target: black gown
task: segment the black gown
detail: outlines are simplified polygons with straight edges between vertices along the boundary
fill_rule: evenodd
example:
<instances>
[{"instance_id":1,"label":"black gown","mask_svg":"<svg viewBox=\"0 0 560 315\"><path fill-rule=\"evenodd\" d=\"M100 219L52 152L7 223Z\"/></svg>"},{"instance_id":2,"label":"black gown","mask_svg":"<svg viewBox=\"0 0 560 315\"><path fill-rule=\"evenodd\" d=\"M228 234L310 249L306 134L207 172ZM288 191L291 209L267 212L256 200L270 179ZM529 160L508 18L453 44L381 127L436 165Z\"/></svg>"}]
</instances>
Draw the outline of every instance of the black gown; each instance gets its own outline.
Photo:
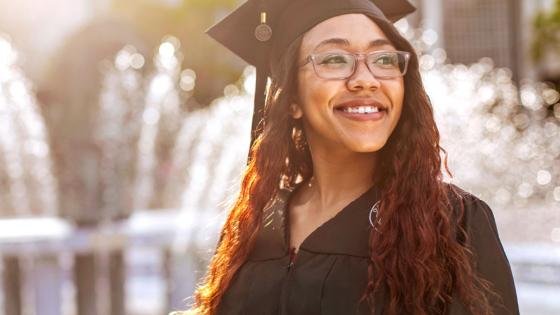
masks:
<instances>
[{"instance_id":1,"label":"black gown","mask_svg":"<svg viewBox=\"0 0 560 315\"><path fill-rule=\"evenodd\" d=\"M377 190L375 186L342 209L339 213L312 232L301 244L295 259L289 245L287 207L291 193L285 190L281 192L274 202L264 210L263 222L253 250L246 261L237 272L222 299L218 309L219 315L247 315L251 314L268 315L328 315L357 314L370 315L371 311L366 302L358 303L366 287L369 249L368 243L371 226L368 218L371 207L379 198ZM494 285L494 289L501 297L506 308L494 306L495 315L519 315L517 299L511 269L498 235L494 218L491 210L486 203L472 195L459 190L465 196L466 230L470 236L473 250L478 258L478 272ZM469 314L455 299L450 307L449 315L465 315ZM375 315L383 314L383 293L375 298Z\"/></svg>"}]
</instances>

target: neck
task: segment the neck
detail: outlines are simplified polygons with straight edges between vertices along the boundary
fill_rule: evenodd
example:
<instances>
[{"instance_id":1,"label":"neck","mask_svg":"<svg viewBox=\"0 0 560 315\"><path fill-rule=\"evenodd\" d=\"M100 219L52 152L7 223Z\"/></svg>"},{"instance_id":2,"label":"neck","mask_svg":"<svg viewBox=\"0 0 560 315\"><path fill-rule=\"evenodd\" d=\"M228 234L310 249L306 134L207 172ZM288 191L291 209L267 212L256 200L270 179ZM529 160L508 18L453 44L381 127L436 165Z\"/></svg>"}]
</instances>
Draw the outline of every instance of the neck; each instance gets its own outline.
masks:
<instances>
[{"instance_id":1,"label":"neck","mask_svg":"<svg viewBox=\"0 0 560 315\"><path fill-rule=\"evenodd\" d=\"M326 208L343 200L351 200L357 197L369 189L374 183L374 176L377 157L378 153L359 153L346 151L342 152L334 152L315 149L311 149L314 173L312 178L308 183L308 198L316 200L322 208Z\"/></svg>"}]
</instances>

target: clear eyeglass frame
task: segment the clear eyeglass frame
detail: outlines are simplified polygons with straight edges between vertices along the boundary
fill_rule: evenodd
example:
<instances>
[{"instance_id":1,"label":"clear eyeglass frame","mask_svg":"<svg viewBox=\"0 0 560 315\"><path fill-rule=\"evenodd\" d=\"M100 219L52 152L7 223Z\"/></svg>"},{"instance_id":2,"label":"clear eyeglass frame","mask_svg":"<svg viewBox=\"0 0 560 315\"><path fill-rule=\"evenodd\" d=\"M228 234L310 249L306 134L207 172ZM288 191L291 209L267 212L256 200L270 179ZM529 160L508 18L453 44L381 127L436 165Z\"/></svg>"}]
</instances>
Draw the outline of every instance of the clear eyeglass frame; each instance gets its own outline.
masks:
<instances>
[{"instance_id":1,"label":"clear eyeglass frame","mask_svg":"<svg viewBox=\"0 0 560 315\"><path fill-rule=\"evenodd\" d=\"M368 53L333 52L318 53L308 55L300 67L304 66L311 62L315 73L319 77L324 79L333 80L331 79L342 80L347 79L354 75L357 68L358 62L366 61L366 65L371 74L376 78L383 79L390 79L400 77L405 75L407 71L410 58L410 53L405 51L387 50L382 51L376 51ZM353 60L351 67L346 67L337 71L328 71L321 67L320 60L326 56L332 56L353 57L348 60ZM386 56L389 55L398 58L399 66L399 72L392 72L386 71L387 69L376 67L370 62L367 60L376 60L381 56Z\"/></svg>"}]
</instances>

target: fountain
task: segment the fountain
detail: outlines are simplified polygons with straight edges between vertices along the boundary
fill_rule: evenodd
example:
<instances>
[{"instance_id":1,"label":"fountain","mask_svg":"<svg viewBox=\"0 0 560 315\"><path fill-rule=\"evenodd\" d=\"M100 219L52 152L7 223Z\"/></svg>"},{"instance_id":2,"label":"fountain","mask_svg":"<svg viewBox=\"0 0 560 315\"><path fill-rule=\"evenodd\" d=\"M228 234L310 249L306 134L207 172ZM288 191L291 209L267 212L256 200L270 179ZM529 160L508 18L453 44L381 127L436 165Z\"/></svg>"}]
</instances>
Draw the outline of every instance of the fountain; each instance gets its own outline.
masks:
<instances>
[{"instance_id":1,"label":"fountain","mask_svg":"<svg viewBox=\"0 0 560 315\"><path fill-rule=\"evenodd\" d=\"M183 115L183 104L186 104L194 85L194 78L191 71L181 71L181 63L180 42L175 37L167 36L162 42L154 57L155 71L148 79L146 83L146 92L142 116L137 155L138 159L135 189L135 209L144 209L164 206L165 202L162 198L161 188L166 186L169 166L172 162L170 158L170 152L178 132ZM190 77L192 86L185 83Z\"/></svg>"},{"instance_id":2,"label":"fountain","mask_svg":"<svg viewBox=\"0 0 560 315\"><path fill-rule=\"evenodd\" d=\"M52 162L44 122L39 109L30 83L17 66L18 56L9 39L0 35L0 200L0 215L4 217L18 216L55 215L58 206L56 190L56 182L51 169Z\"/></svg>"},{"instance_id":3,"label":"fountain","mask_svg":"<svg viewBox=\"0 0 560 315\"><path fill-rule=\"evenodd\" d=\"M56 213L58 206L56 187L56 180L51 170L52 161L44 122L37 105L31 84L18 67L18 55L11 42L7 37L0 36L0 218L21 217L52 216ZM20 270L20 265L26 265L25 260L2 253L3 288L7 291L2 302L6 311L26 311L30 308L19 299L19 291L28 289L28 285L19 284ZM23 235L19 234L23 227L13 220L12 224L3 226L1 230L3 236ZM46 233L52 228L58 228L46 221L37 234Z\"/></svg>"},{"instance_id":4,"label":"fountain","mask_svg":"<svg viewBox=\"0 0 560 315\"><path fill-rule=\"evenodd\" d=\"M424 76L428 92L433 101L444 144L450 152L450 168L455 171L458 182L483 198L499 206L527 206L529 202L541 202L553 204L560 202L560 167L560 140L557 136L560 131L560 117L547 117L547 106L553 106L560 98L559 93L543 84L527 84L521 87L521 104L518 100L519 95L511 80L511 73L506 69L494 69L490 59L483 59L479 62L469 66L435 66L424 71ZM423 57L423 66L430 62Z\"/></svg>"},{"instance_id":5,"label":"fountain","mask_svg":"<svg viewBox=\"0 0 560 315\"><path fill-rule=\"evenodd\" d=\"M133 208L132 199L133 193L131 187L134 181L134 167L138 164L135 150L141 123L142 107L142 77L139 71L145 62L142 55L138 53L134 47L128 46L119 51L113 63L105 63L103 69L103 81L99 101L100 105L94 126L95 130L94 137L100 152L100 176L102 196L101 211L104 215L103 220L110 221L129 216Z\"/></svg>"}]
</instances>

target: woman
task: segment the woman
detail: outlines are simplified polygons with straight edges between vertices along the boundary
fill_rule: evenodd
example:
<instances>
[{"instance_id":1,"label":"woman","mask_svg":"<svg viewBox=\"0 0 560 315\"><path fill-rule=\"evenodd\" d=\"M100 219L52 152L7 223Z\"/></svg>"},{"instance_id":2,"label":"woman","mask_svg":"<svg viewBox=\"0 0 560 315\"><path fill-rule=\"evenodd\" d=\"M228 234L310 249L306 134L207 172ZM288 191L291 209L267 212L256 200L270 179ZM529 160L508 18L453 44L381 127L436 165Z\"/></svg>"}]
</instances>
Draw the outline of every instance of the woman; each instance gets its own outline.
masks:
<instances>
[{"instance_id":1,"label":"woman","mask_svg":"<svg viewBox=\"0 0 560 315\"><path fill-rule=\"evenodd\" d=\"M193 313L201 314L519 314L511 271L498 236L492 212L484 202L454 186L442 182L439 136L429 101L421 82L417 57L412 47L396 30L392 22L414 10L407 1L325 0L250 1L210 30L210 35L257 67L258 74L255 104L254 139L240 194L224 225L218 247L204 283L197 289ZM271 79L261 120L262 97L267 75Z\"/></svg>"}]
</instances>

